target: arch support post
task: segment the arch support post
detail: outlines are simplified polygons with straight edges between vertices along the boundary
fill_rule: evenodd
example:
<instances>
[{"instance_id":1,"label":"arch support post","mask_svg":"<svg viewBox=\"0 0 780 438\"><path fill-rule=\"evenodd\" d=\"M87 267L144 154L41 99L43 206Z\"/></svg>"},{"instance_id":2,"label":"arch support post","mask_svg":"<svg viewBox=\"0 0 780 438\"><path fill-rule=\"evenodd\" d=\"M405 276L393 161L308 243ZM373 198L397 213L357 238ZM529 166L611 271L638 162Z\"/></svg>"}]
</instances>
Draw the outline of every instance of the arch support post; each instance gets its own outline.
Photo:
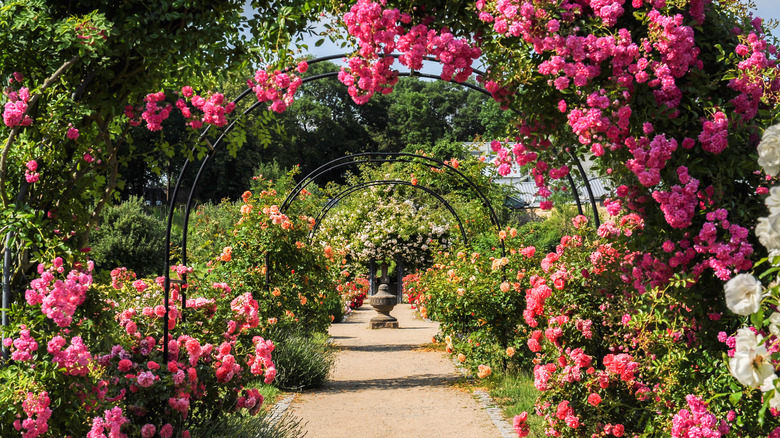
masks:
<instances>
[{"instance_id":1,"label":"arch support post","mask_svg":"<svg viewBox=\"0 0 780 438\"><path fill-rule=\"evenodd\" d=\"M403 258L399 256L396 260L397 280L397 293L396 291L398 305L403 302L403 283L404 273L405 267Z\"/></svg>"},{"instance_id":2,"label":"arch support post","mask_svg":"<svg viewBox=\"0 0 780 438\"><path fill-rule=\"evenodd\" d=\"M377 286L377 265L375 260L371 259L369 263L369 296L373 296L376 292Z\"/></svg>"},{"instance_id":3,"label":"arch support post","mask_svg":"<svg viewBox=\"0 0 780 438\"><path fill-rule=\"evenodd\" d=\"M0 332L0 339L4 339L6 327L9 325L9 321L8 310L12 301L11 280L12 275L11 270L12 256L11 243L14 236L14 231L9 231L6 235L4 250L3 267L2 307L2 316L1 318L2 332ZM5 364L9 358L9 350L3 343L2 350L2 363Z\"/></svg>"}]
</instances>

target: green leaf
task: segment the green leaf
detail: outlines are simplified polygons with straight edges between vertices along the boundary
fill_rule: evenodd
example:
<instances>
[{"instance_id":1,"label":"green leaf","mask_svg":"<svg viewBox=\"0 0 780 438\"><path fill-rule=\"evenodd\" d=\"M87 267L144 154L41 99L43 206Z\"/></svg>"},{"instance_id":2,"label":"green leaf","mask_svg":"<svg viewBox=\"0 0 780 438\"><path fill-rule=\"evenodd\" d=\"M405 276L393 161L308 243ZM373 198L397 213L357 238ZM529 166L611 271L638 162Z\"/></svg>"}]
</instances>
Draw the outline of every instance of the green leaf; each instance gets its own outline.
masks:
<instances>
[{"instance_id":1,"label":"green leaf","mask_svg":"<svg viewBox=\"0 0 780 438\"><path fill-rule=\"evenodd\" d=\"M759 328L763 327L764 318L764 314L762 310L752 314L750 317L751 323L752 323L754 327Z\"/></svg>"}]
</instances>

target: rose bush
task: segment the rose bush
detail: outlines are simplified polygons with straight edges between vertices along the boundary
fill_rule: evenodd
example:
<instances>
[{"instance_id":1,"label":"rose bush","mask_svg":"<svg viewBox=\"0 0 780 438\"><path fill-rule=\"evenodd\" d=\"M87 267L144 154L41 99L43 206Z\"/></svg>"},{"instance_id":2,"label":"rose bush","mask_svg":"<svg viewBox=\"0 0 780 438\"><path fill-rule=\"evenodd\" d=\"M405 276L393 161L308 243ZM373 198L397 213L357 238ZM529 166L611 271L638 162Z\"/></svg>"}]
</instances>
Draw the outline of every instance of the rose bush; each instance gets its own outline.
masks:
<instances>
[{"instance_id":1,"label":"rose bush","mask_svg":"<svg viewBox=\"0 0 780 438\"><path fill-rule=\"evenodd\" d=\"M112 285L97 285L92 282L92 262L68 264L57 257L49 264L38 266L38 278L31 282L23 305L15 305L11 311L14 323L2 342L11 349L11 361L0 370L2 406L0 428L3 436L117 436L190 436L189 430L212 421L215 416L241 412L257 413L264 399L253 385L273 382L276 371L272 359L273 343L259 336L256 301L248 294L235 292L225 283L209 283L190 268L179 266L173 268L175 276L187 275L188 283L172 287L168 340L162 338L165 309L163 304L162 277L153 280L137 279L131 271L118 268L112 271ZM169 356L164 358L161 346L168 342ZM187 309L183 309L185 291Z\"/></svg>"},{"instance_id":2,"label":"rose bush","mask_svg":"<svg viewBox=\"0 0 780 438\"><path fill-rule=\"evenodd\" d=\"M343 306L335 281L340 275L337 261L327 254L322 246L310 245L308 235L314 223L314 218L301 214L286 214L278 210L283 201L276 187L285 187L286 182L272 182L256 176L251 191L245 192L242 197L243 202L236 206L238 215L232 235L228 237L228 244L217 258L211 262L211 278L233 285L236 290L252 294L257 301L256 315L260 326L285 325L304 327L312 331L324 331L335 318L343 314ZM301 211L306 211L307 193L298 204Z\"/></svg>"},{"instance_id":3,"label":"rose bush","mask_svg":"<svg viewBox=\"0 0 780 438\"><path fill-rule=\"evenodd\" d=\"M504 258L499 251L481 253L464 248L451 252L440 253L433 267L405 279L405 294L419 309L423 317L427 317L440 322L440 339L444 339L448 353L459 354L459 360L476 372L481 365L503 370L509 367L517 369L529 364L530 358L523 347L530 333L528 326L523 323L524 295L520 292L528 288L528 275L539 262L535 247L523 245L515 229L501 230L495 240L504 239L507 247L507 254Z\"/></svg>"}]
</instances>

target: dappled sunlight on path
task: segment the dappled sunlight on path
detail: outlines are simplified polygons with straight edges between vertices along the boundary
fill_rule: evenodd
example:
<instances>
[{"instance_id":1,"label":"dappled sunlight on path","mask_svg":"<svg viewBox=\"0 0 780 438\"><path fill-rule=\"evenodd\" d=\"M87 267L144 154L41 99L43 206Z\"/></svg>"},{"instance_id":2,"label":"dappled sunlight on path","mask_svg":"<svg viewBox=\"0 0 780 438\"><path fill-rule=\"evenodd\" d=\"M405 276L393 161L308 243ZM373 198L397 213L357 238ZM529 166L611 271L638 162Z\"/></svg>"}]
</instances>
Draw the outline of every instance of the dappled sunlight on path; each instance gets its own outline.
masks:
<instances>
[{"instance_id":1,"label":"dappled sunlight on path","mask_svg":"<svg viewBox=\"0 0 780 438\"><path fill-rule=\"evenodd\" d=\"M399 305L390 313L399 320L400 328L371 330L367 321L376 314L369 305L365 305L351 316L348 322L332 325L330 333L339 350L333 375L324 388L299 394L291 407L292 413L306 423L307 437L500 437L501 433L494 426L485 410L468 393L452 388L461 375L446 355L438 351L427 351L418 347L429 342L438 330L438 324L414 318L409 305Z\"/></svg>"}]
</instances>

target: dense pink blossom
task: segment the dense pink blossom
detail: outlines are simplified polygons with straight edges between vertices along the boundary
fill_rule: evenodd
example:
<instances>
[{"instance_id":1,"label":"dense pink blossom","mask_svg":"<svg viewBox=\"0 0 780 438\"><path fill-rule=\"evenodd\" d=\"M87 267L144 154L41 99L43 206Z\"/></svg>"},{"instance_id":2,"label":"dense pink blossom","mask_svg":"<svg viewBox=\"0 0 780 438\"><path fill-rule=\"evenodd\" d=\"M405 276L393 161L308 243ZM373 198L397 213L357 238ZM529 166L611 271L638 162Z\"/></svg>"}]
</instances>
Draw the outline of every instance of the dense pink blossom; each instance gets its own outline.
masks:
<instances>
[{"instance_id":1,"label":"dense pink blossom","mask_svg":"<svg viewBox=\"0 0 780 438\"><path fill-rule=\"evenodd\" d=\"M22 403L22 407L28 418L21 421L18 420L14 422L14 428L18 431L23 431L22 438L36 438L46 433L49 429L48 422L52 414L52 409L49 407L51 402L48 393L45 391L37 395L31 392L28 392L25 399Z\"/></svg>"},{"instance_id":2,"label":"dense pink blossom","mask_svg":"<svg viewBox=\"0 0 780 438\"><path fill-rule=\"evenodd\" d=\"M348 67L342 69L338 76L339 80L348 87L348 93L358 105L364 103L376 92L385 94L390 92L398 79L397 72L390 68L396 59L382 56L390 54L397 50L402 53L398 61L412 69L421 69L424 56L434 56L442 65L441 79L463 82L472 74L472 62L481 55L480 49L471 45L467 40L457 38L446 28L438 32L429 28L424 24L418 24L407 31L401 24L410 22L411 18L408 14L401 14L398 9L384 9L385 1L360 0L344 15L343 20L350 35L357 38L359 47L357 56L347 59Z\"/></svg>"},{"instance_id":3,"label":"dense pink blossom","mask_svg":"<svg viewBox=\"0 0 780 438\"><path fill-rule=\"evenodd\" d=\"M124 416L121 408L117 406L111 409L104 411L104 417L94 417L93 419L91 431L87 433L87 438L127 438L127 435L121 431L122 426L130 422L130 420Z\"/></svg>"},{"instance_id":4,"label":"dense pink blossom","mask_svg":"<svg viewBox=\"0 0 780 438\"><path fill-rule=\"evenodd\" d=\"M43 313L61 327L66 327L71 324L72 317L77 307L84 302L87 291L92 283L92 277L89 272L85 273L77 270L70 271L64 281L56 278L55 274L63 272L62 261L59 257L53 261L53 266L44 272L40 267L41 277L30 282L32 289L27 290L25 296L28 304L33 305L40 304Z\"/></svg>"},{"instance_id":5,"label":"dense pink blossom","mask_svg":"<svg viewBox=\"0 0 780 438\"><path fill-rule=\"evenodd\" d=\"M671 433L672 437L677 438L716 438L728 435L730 428L725 420L718 421L716 417L707 410L708 405L699 398L689 393L686 397L688 409L682 409L674 415Z\"/></svg>"},{"instance_id":6,"label":"dense pink blossom","mask_svg":"<svg viewBox=\"0 0 780 438\"><path fill-rule=\"evenodd\" d=\"M36 352L38 348L38 344L30 334L30 332L23 323L20 328L20 333L19 338L13 340L13 344L14 350L11 355L11 359L18 362L26 361L30 361L33 359L32 354Z\"/></svg>"},{"instance_id":7,"label":"dense pink blossom","mask_svg":"<svg viewBox=\"0 0 780 438\"><path fill-rule=\"evenodd\" d=\"M72 338L69 345L63 350L67 342L63 337L57 335L50 340L47 345L47 350L53 357L52 361L64 369L67 374L75 376L86 376L89 370L88 367L93 358L81 337L77 336Z\"/></svg>"},{"instance_id":8,"label":"dense pink blossom","mask_svg":"<svg viewBox=\"0 0 780 438\"><path fill-rule=\"evenodd\" d=\"M155 425L151 424L146 424L141 427L141 434L142 438L151 438L155 435L156 431L156 429Z\"/></svg>"},{"instance_id":9,"label":"dense pink blossom","mask_svg":"<svg viewBox=\"0 0 780 438\"><path fill-rule=\"evenodd\" d=\"M236 320L240 322L239 331L241 331L245 329L257 327L259 323L258 308L258 303L252 296L250 292L247 292L235 298L231 303L231 310L236 314Z\"/></svg>"},{"instance_id":10,"label":"dense pink blossom","mask_svg":"<svg viewBox=\"0 0 780 438\"><path fill-rule=\"evenodd\" d=\"M254 355L251 354L247 356L247 362L252 373L256 375L264 374L266 384L271 383L274 379L276 375L276 370L271 354L275 347L275 345L269 340L265 340L262 338L257 336L253 338L253 343L255 347Z\"/></svg>"},{"instance_id":11,"label":"dense pink blossom","mask_svg":"<svg viewBox=\"0 0 780 438\"><path fill-rule=\"evenodd\" d=\"M621 353L616 355L612 354L607 354L603 359L603 363L606 369L611 373L619 375L621 379L626 382L632 382L636 376L636 372L638 371L639 363L635 362L630 354Z\"/></svg>"},{"instance_id":12,"label":"dense pink blossom","mask_svg":"<svg viewBox=\"0 0 780 438\"><path fill-rule=\"evenodd\" d=\"M17 92L13 92L7 93L9 100L6 102L3 113L3 118L5 125L12 128L18 126L28 126L32 124L32 119L26 114L28 106L28 103L30 96L28 88L22 88Z\"/></svg>"},{"instance_id":13,"label":"dense pink blossom","mask_svg":"<svg viewBox=\"0 0 780 438\"><path fill-rule=\"evenodd\" d=\"M66 135L70 140L74 140L75 141L79 136L79 130L75 128L69 128Z\"/></svg>"},{"instance_id":14,"label":"dense pink blossom","mask_svg":"<svg viewBox=\"0 0 780 438\"><path fill-rule=\"evenodd\" d=\"M683 186L677 185L672 186L670 191L654 191L652 197L658 202L667 222L671 227L680 229L690 226L698 203L697 195L699 184L698 180L689 176L687 168L682 166L677 170L679 179Z\"/></svg>"},{"instance_id":15,"label":"dense pink blossom","mask_svg":"<svg viewBox=\"0 0 780 438\"><path fill-rule=\"evenodd\" d=\"M728 127L729 123L727 118L723 112L716 112L713 116L712 120L708 120L703 123L703 129L698 138L701 143L704 150L716 154L722 152L728 145Z\"/></svg>"}]
</instances>

